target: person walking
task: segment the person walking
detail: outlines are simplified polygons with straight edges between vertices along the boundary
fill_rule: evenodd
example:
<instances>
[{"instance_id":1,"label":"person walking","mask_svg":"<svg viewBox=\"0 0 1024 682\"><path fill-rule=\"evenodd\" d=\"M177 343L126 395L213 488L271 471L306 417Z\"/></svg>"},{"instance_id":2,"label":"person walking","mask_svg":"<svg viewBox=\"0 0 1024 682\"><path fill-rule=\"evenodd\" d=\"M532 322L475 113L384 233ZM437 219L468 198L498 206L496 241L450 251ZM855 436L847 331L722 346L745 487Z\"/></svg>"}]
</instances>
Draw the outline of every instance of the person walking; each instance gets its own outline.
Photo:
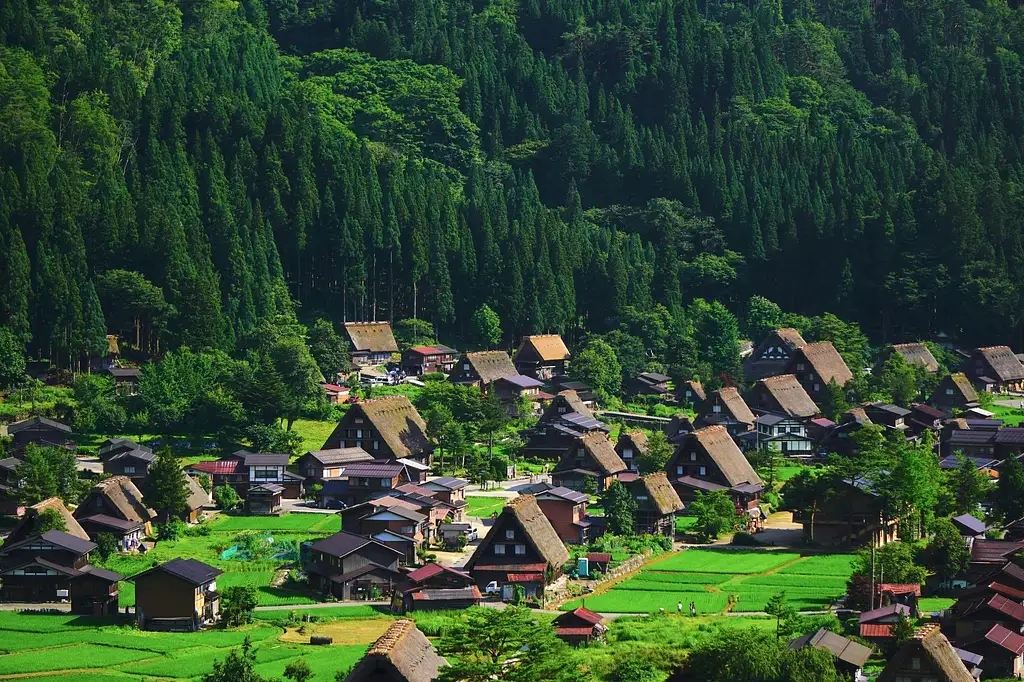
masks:
<instances>
[{"instance_id":1,"label":"person walking","mask_svg":"<svg viewBox=\"0 0 1024 682\"><path fill-rule=\"evenodd\" d=\"M682 614L682 605L681 600L677 602L677 614L681 616Z\"/></svg>"},{"instance_id":2,"label":"person walking","mask_svg":"<svg viewBox=\"0 0 1024 682\"><path fill-rule=\"evenodd\" d=\"M696 609L695 604L694 602L690 602L689 606L691 618L696 616Z\"/></svg>"}]
</instances>

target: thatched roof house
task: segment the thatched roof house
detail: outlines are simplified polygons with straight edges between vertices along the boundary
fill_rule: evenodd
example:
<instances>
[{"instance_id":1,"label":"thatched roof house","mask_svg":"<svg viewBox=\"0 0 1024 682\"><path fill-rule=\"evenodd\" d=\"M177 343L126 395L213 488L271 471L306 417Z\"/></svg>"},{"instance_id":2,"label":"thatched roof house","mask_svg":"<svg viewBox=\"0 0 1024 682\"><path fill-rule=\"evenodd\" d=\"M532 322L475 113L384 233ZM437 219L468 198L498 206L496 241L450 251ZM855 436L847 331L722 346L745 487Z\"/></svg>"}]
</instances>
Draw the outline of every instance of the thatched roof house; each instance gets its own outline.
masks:
<instances>
[{"instance_id":1,"label":"thatched roof house","mask_svg":"<svg viewBox=\"0 0 1024 682\"><path fill-rule=\"evenodd\" d=\"M926 344L920 343L909 343L892 345L884 356L885 359L894 352L900 354L908 364L920 366L930 373L938 372L939 365L936 359Z\"/></svg>"},{"instance_id":2,"label":"thatched roof house","mask_svg":"<svg viewBox=\"0 0 1024 682\"><path fill-rule=\"evenodd\" d=\"M352 349L351 355L354 362L359 365L380 364L387 361L393 353L398 353L398 346L389 323L385 322L345 322L344 328Z\"/></svg>"},{"instance_id":3,"label":"thatched roof house","mask_svg":"<svg viewBox=\"0 0 1024 682\"><path fill-rule=\"evenodd\" d=\"M747 403L769 412L779 413L797 419L811 418L820 414L820 410L793 374L786 374L759 380L750 391L747 398Z\"/></svg>"},{"instance_id":4,"label":"thatched roof house","mask_svg":"<svg viewBox=\"0 0 1024 682\"><path fill-rule=\"evenodd\" d=\"M749 430L753 428L756 418L748 405L735 387L725 387L712 392L704 403L694 422L696 426L724 425L734 434Z\"/></svg>"},{"instance_id":5,"label":"thatched roof house","mask_svg":"<svg viewBox=\"0 0 1024 682\"><path fill-rule=\"evenodd\" d=\"M902 679L932 679L938 682L973 682L973 678L947 638L940 631L938 625L930 624L923 627L895 653L877 678L877 682L895 682Z\"/></svg>"},{"instance_id":6,"label":"thatched roof house","mask_svg":"<svg viewBox=\"0 0 1024 682\"><path fill-rule=\"evenodd\" d=\"M89 540L89 536L60 498L52 497L27 508L22 518L15 526L5 541L6 544L14 544L32 535L35 531L37 518L43 512L51 509L56 511L64 521L65 527L64 532L83 540Z\"/></svg>"},{"instance_id":7,"label":"thatched roof house","mask_svg":"<svg viewBox=\"0 0 1024 682\"><path fill-rule=\"evenodd\" d=\"M479 587L496 580L503 590L503 597L511 598L513 587L520 584L528 597L539 597L549 576L558 574L569 558L569 553L533 495L519 495L506 505L479 546L470 558L465 567Z\"/></svg>"},{"instance_id":8,"label":"thatched roof house","mask_svg":"<svg viewBox=\"0 0 1024 682\"><path fill-rule=\"evenodd\" d=\"M460 383L488 385L500 379L518 376L520 375L506 351L496 350L491 351L468 352L463 355L456 364L450 379L453 383Z\"/></svg>"},{"instance_id":9,"label":"thatched roof house","mask_svg":"<svg viewBox=\"0 0 1024 682\"><path fill-rule=\"evenodd\" d=\"M101 513L128 521L146 524L150 522L157 516L156 511L150 508L144 503L142 493L128 476L113 476L94 485L89 494L74 512L75 518L82 519Z\"/></svg>"},{"instance_id":10,"label":"thatched roof house","mask_svg":"<svg viewBox=\"0 0 1024 682\"><path fill-rule=\"evenodd\" d=\"M421 459L430 455L431 447L425 433L426 423L406 396L395 395L382 397L353 404L323 446L323 450L360 447L378 459L399 458Z\"/></svg>"},{"instance_id":11,"label":"thatched roof house","mask_svg":"<svg viewBox=\"0 0 1024 682\"><path fill-rule=\"evenodd\" d=\"M346 677L344 682L431 682L437 678L441 669L449 664L440 656L422 632L417 629L414 622L408 619L400 619L393 622L384 635L377 639L367 652Z\"/></svg>"}]
</instances>

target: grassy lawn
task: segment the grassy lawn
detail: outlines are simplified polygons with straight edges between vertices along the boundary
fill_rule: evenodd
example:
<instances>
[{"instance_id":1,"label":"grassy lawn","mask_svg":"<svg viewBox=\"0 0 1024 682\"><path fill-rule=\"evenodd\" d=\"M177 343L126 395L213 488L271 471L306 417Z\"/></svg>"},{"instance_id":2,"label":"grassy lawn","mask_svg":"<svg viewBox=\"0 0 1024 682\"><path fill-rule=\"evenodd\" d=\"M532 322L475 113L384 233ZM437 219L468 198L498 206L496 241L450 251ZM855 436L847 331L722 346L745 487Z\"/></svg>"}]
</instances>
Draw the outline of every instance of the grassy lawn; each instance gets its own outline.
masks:
<instances>
[{"instance_id":1,"label":"grassy lawn","mask_svg":"<svg viewBox=\"0 0 1024 682\"><path fill-rule=\"evenodd\" d=\"M508 498L498 497L490 497L468 496L466 514L475 517L488 517L495 512L500 513L503 508L508 501Z\"/></svg>"},{"instance_id":2,"label":"grassy lawn","mask_svg":"<svg viewBox=\"0 0 1024 682\"><path fill-rule=\"evenodd\" d=\"M334 430L337 425L337 421L318 421L303 419L294 421L292 430L298 434L303 440L303 451L318 450L322 448L325 442Z\"/></svg>"},{"instance_id":3,"label":"grassy lawn","mask_svg":"<svg viewBox=\"0 0 1024 682\"><path fill-rule=\"evenodd\" d=\"M994 418L1003 421L1006 426L1019 426L1024 420L1024 410L998 405L993 405L985 409L994 412Z\"/></svg>"},{"instance_id":4,"label":"grassy lawn","mask_svg":"<svg viewBox=\"0 0 1024 682\"><path fill-rule=\"evenodd\" d=\"M605 593L586 597L586 608L609 613L658 613L661 608L671 613L680 600L686 610L692 601L700 613L720 613L726 610L738 613L760 612L775 593L784 592L789 603L799 610L806 611L825 609L845 592L847 579L852 571L852 555L839 555L804 557L792 553L697 550L686 550L660 561ZM560 607L565 610L579 606L585 600L577 600Z\"/></svg>"},{"instance_id":5,"label":"grassy lawn","mask_svg":"<svg viewBox=\"0 0 1024 682\"><path fill-rule=\"evenodd\" d=\"M677 516L675 521L676 525L676 533L690 533L697 524L697 518L693 516Z\"/></svg>"},{"instance_id":6,"label":"grassy lawn","mask_svg":"<svg viewBox=\"0 0 1024 682\"><path fill-rule=\"evenodd\" d=\"M303 657L314 670L318 679L331 680L337 672L346 670L356 662L382 630L380 614L360 607L347 610L363 617L365 624L355 619L345 620L345 639L336 646L315 647L308 644L308 633L284 633L280 626L259 625L237 630L213 630L197 633L156 633L142 632L116 624L113 619L98 619L66 615L42 615L12 612L0 612L0 675L52 682L146 682L153 679L194 680L211 671L214 661L222 659L247 638L252 641L259 671L266 676L283 677L284 666ZM308 629L315 632L315 624Z\"/></svg>"},{"instance_id":7,"label":"grassy lawn","mask_svg":"<svg viewBox=\"0 0 1024 682\"><path fill-rule=\"evenodd\" d=\"M919 599L919 608L922 614L926 614L941 611L950 608L957 600L945 597L928 597Z\"/></svg>"}]
</instances>

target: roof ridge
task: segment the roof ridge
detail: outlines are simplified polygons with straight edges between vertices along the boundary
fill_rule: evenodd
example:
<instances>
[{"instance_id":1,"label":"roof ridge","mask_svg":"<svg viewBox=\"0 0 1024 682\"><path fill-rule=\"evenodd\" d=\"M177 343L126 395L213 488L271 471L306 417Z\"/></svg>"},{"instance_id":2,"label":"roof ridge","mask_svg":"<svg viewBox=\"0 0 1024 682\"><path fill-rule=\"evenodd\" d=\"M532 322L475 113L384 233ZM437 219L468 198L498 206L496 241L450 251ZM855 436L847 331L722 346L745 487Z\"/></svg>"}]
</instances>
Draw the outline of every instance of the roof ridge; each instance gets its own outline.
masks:
<instances>
[{"instance_id":1,"label":"roof ridge","mask_svg":"<svg viewBox=\"0 0 1024 682\"><path fill-rule=\"evenodd\" d=\"M408 619L399 619L390 625L387 631L376 640L367 653L367 655L382 655L386 656L390 654L394 648L408 632L415 628L414 620Z\"/></svg>"}]
</instances>

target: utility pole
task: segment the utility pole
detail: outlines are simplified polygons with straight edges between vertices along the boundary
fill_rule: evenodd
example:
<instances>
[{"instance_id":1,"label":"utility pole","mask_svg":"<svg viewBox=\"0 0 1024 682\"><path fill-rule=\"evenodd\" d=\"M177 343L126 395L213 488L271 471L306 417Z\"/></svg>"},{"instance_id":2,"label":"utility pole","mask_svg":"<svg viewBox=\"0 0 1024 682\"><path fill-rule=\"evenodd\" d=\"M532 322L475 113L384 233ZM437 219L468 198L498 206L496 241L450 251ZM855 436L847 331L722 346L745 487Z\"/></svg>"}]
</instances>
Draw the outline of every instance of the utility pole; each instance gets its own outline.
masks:
<instances>
[{"instance_id":1,"label":"utility pole","mask_svg":"<svg viewBox=\"0 0 1024 682\"><path fill-rule=\"evenodd\" d=\"M875 576L876 552L874 542L872 542L871 553L871 569L870 592L870 610L875 609Z\"/></svg>"}]
</instances>

